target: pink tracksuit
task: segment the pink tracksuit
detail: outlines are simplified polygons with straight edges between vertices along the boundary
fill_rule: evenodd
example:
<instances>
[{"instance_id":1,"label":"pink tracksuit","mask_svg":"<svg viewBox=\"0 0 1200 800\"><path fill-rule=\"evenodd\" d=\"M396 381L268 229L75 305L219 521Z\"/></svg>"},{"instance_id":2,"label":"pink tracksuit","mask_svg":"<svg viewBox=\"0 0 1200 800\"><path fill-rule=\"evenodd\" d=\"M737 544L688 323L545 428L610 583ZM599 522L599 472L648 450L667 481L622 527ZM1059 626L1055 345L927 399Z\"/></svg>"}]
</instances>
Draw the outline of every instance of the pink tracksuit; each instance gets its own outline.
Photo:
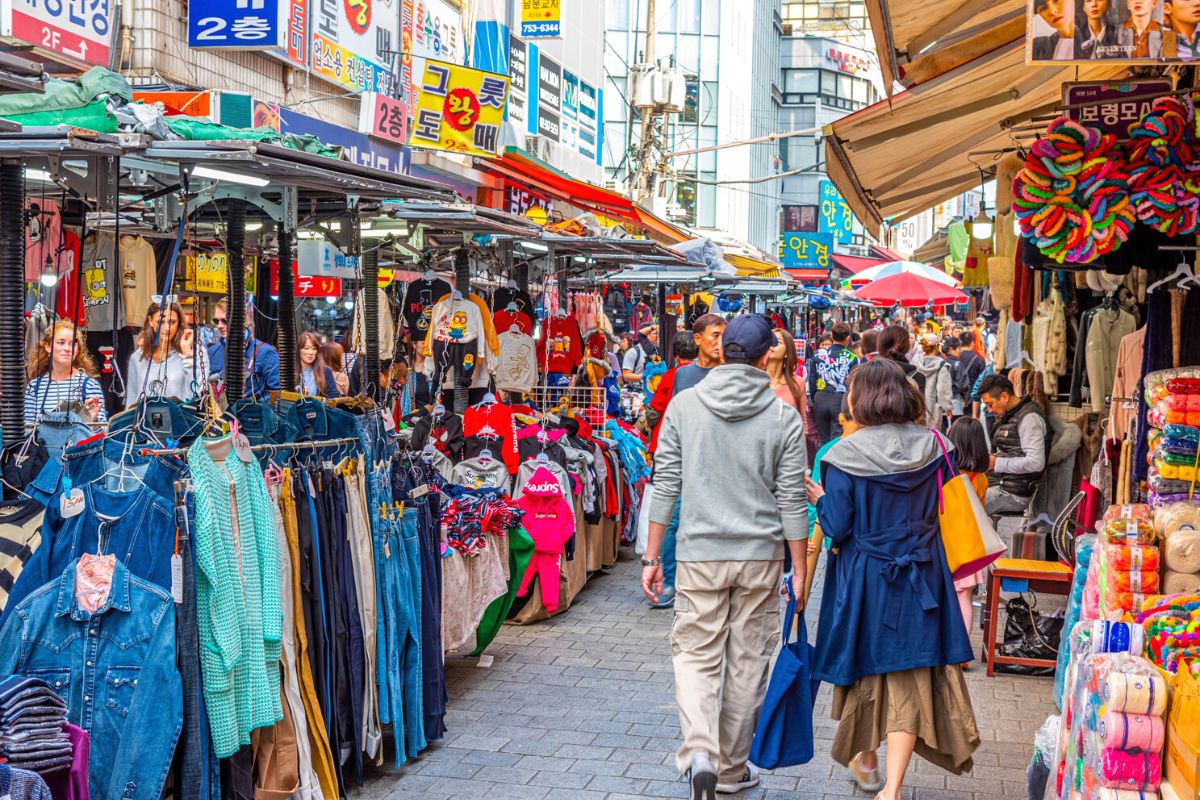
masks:
<instances>
[{"instance_id":1,"label":"pink tracksuit","mask_svg":"<svg viewBox=\"0 0 1200 800\"><path fill-rule=\"evenodd\" d=\"M534 542L535 552L521 581L517 596L525 597L535 575L540 579L543 605L548 613L554 613L558 607L560 584L560 562L564 545L574 533L575 525L573 506L563 495L561 486L553 473L545 467L538 467L524 487L522 496L514 503L524 511L523 526Z\"/></svg>"}]
</instances>

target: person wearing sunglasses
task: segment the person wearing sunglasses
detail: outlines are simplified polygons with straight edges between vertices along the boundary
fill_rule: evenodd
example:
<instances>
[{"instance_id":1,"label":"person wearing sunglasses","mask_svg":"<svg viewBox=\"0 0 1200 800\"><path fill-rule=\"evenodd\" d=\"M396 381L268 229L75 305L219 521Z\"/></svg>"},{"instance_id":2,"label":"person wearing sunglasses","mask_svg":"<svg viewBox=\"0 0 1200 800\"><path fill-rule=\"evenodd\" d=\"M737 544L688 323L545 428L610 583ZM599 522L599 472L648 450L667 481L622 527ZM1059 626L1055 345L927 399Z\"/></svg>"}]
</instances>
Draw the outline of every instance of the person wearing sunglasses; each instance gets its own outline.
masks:
<instances>
[{"instance_id":1,"label":"person wearing sunglasses","mask_svg":"<svg viewBox=\"0 0 1200 800\"><path fill-rule=\"evenodd\" d=\"M280 391L280 361L278 351L271 345L255 338L253 334L253 305L247 301L245 314L244 349L244 397L260 401L267 400L270 391ZM212 376L223 383L226 358L229 301L227 297L218 301L214 308L212 320L217 332L217 339L208 347L209 367Z\"/></svg>"},{"instance_id":2,"label":"person wearing sunglasses","mask_svg":"<svg viewBox=\"0 0 1200 800\"><path fill-rule=\"evenodd\" d=\"M130 356L126 373L126 406L133 406L141 396L168 397L187 401L196 397L208 374L208 356L204 349L196 346L194 331L187 327L183 311L176 295L155 295L147 311L142 331Z\"/></svg>"}]
</instances>

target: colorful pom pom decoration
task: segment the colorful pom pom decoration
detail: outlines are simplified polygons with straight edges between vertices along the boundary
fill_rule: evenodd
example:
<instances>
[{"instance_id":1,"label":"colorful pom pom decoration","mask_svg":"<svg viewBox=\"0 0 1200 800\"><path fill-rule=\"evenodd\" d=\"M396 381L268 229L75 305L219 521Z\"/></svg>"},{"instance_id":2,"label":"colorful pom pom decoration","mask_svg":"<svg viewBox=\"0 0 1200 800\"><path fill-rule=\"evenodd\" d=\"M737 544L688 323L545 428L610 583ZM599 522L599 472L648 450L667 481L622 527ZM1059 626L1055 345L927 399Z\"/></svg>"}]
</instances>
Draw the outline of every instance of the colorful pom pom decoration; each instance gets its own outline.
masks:
<instances>
[{"instance_id":1,"label":"colorful pom pom decoration","mask_svg":"<svg viewBox=\"0 0 1200 800\"><path fill-rule=\"evenodd\" d=\"M1013 185L1013 208L1023 236L1034 241L1042 253L1058 262L1087 263L1120 247L1137 220L1135 208L1130 199L1128 166L1114 136L1063 117L1051 122L1044 137L1035 142Z\"/></svg>"},{"instance_id":2,"label":"colorful pom pom decoration","mask_svg":"<svg viewBox=\"0 0 1200 800\"><path fill-rule=\"evenodd\" d=\"M1140 121L1130 127L1130 138L1125 147L1129 173L1130 200L1140 221L1169 236L1195 233L1200 226L1200 164L1195 161L1200 152L1193 127L1194 113L1190 98L1163 97L1155 100L1151 109Z\"/></svg>"}]
</instances>

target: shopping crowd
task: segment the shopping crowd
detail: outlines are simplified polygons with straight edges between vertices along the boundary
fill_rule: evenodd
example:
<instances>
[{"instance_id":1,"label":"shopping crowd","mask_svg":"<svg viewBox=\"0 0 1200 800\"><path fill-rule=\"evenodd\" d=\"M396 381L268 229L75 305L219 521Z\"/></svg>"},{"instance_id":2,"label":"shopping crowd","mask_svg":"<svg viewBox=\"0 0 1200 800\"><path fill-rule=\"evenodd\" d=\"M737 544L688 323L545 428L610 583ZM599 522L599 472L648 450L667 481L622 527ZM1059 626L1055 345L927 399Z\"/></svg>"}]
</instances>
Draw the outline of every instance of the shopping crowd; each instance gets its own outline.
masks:
<instances>
[{"instance_id":1,"label":"shopping crowd","mask_svg":"<svg viewBox=\"0 0 1200 800\"><path fill-rule=\"evenodd\" d=\"M780 588L804 609L820 557L826 559L824 598L817 621L812 677L833 686L834 759L846 766L858 786L882 800L898 800L913 753L954 774L968 773L980 740L963 672L971 665L972 596L982 574L952 578L937 523L942 483L962 473L990 514L1019 513L1027 507L1047 462L1048 428L1043 399L1023 395L989 364L996 341L985 318L962 323L925 312L860 324L836 322L802 343L770 317L704 315L672 342L675 359L656 386L645 415L654 464L643 559L642 589L652 607L675 609L671 637L682 739L677 765L689 778L695 800L742 791L760 782L749 756L780 629ZM658 348L657 331L651 330L622 357L626 380L635 380L646 348ZM885 768L876 752L887 742Z\"/></svg>"}]
</instances>

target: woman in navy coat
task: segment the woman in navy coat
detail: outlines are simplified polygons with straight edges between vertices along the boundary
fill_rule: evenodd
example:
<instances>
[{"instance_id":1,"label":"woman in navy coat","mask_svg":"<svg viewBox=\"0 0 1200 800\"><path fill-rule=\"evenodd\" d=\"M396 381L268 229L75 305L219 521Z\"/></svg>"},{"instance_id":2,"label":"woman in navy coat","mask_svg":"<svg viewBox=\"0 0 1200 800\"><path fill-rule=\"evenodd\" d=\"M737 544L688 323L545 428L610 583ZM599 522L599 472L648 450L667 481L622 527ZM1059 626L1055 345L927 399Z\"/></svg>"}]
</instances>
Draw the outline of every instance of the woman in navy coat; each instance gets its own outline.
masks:
<instances>
[{"instance_id":1,"label":"woman in navy coat","mask_svg":"<svg viewBox=\"0 0 1200 800\"><path fill-rule=\"evenodd\" d=\"M809 480L809 495L832 546L818 628L813 676L834 685L833 718L840 720L831 753L838 762L848 766L859 785L882 800L898 800L912 752L956 775L971 771L973 753L980 741L961 665L973 658L938 530L938 488L956 472L929 427L911 422L924 416L923 396L894 362L877 360L861 365L850 378L848 402L859 431L830 448L822 463L823 488ZM879 779L876 749L887 740L887 784Z\"/></svg>"}]
</instances>

